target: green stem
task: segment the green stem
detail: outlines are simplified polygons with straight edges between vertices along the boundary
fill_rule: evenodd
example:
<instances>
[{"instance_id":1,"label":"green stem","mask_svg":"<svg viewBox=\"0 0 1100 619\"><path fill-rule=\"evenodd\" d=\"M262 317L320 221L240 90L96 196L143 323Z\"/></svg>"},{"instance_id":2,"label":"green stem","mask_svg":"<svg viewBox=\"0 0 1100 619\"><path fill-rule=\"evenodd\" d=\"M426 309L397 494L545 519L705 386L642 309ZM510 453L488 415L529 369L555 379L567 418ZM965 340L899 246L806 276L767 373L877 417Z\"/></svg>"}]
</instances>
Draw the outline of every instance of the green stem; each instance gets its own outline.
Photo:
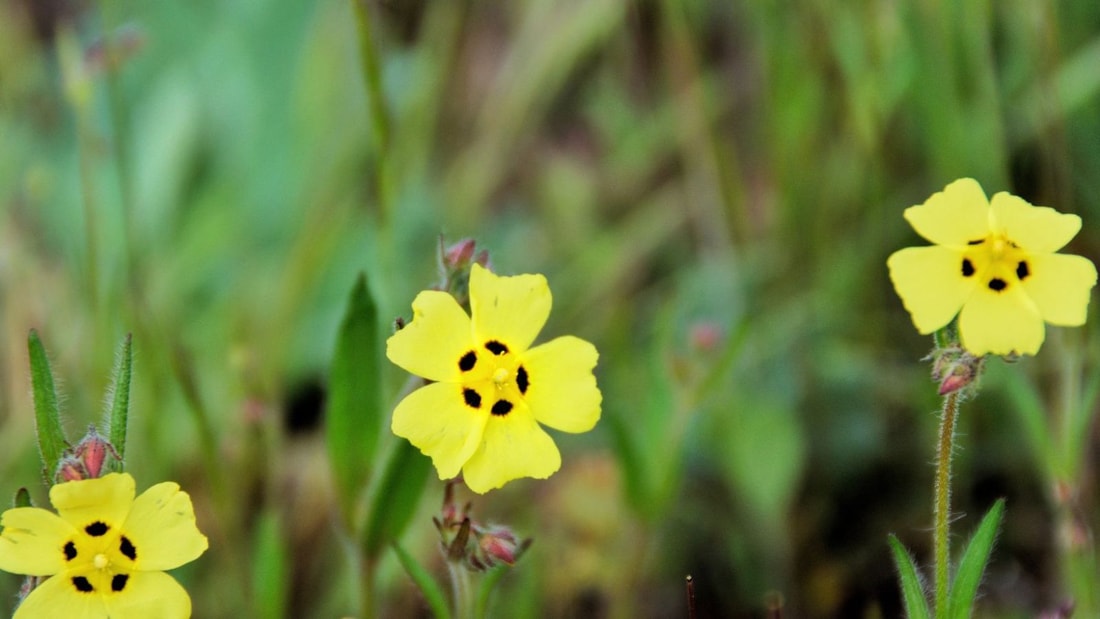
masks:
<instances>
[{"instance_id":1,"label":"green stem","mask_svg":"<svg viewBox=\"0 0 1100 619\"><path fill-rule=\"evenodd\" d=\"M363 619L373 619L375 615L374 598L375 600L375 573L373 561L369 558L363 556L360 549L357 547L352 550L360 554L360 612L359 616Z\"/></svg>"},{"instance_id":2,"label":"green stem","mask_svg":"<svg viewBox=\"0 0 1100 619\"><path fill-rule=\"evenodd\" d=\"M351 0L355 14L359 40L360 63L368 98L370 120L376 143L377 151L375 155L378 209L381 215L381 220L385 221L390 210L391 191L389 174L391 127L382 84L379 56L374 39L371 22L371 16L364 0Z\"/></svg>"},{"instance_id":3,"label":"green stem","mask_svg":"<svg viewBox=\"0 0 1100 619\"><path fill-rule=\"evenodd\" d=\"M460 561L447 560L448 568L452 584L453 595L454 619L474 619L473 607L474 598L471 591L470 572Z\"/></svg>"},{"instance_id":4,"label":"green stem","mask_svg":"<svg viewBox=\"0 0 1100 619\"><path fill-rule=\"evenodd\" d=\"M958 396L956 391L946 395L942 412L938 444L934 507L935 587L935 615L938 619L946 616L949 590L949 523L950 501L951 463L958 405Z\"/></svg>"}]
</instances>

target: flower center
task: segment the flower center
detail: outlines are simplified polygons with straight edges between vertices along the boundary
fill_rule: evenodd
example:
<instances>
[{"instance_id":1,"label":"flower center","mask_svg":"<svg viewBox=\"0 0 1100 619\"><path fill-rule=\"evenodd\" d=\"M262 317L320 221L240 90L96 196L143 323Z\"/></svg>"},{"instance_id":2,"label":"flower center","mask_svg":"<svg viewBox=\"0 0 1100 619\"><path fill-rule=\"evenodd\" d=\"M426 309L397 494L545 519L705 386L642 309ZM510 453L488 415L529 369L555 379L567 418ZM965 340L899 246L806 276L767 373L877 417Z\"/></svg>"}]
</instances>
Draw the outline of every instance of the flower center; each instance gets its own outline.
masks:
<instances>
[{"instance_id":1,"label":"flower center","mask_svg":"<svg viewBox=\"0 0 1100 619\"><path fill-rule=\"evenodd\" d=\"M106 555L102 553L94 555L93 564L95 568L101 570L107 568L110 562Z\"/></svg>"},{"instance_id":2,"label":"flower center","mask_svg":"<svg viewBox=\"0 0 1100 619\"><path fill-rule=\"evenodd\" d=\"M509 414L522 399L529 386L529 377L526 370L506 344L496 340L488 340L480 348L473 348L463 353L456 362L461 375L461 394L464 404L469 408L486 411L499 417Z\"/></svg>"},{"instance_id":3,"label":"flower center","mask_svg":"<svg viewBox=\"0 0 1100 619\"><path fill-rule=\"evenodd\" d=\"M970 241L970 247L964 252L960 267L960 272L964 278L974 278L991 291L999 294L1010 288L1012 284L1023 281L1031 275L1030 256L1002 233L998 233L986 238Z\"/></svg>"}]
</instances>

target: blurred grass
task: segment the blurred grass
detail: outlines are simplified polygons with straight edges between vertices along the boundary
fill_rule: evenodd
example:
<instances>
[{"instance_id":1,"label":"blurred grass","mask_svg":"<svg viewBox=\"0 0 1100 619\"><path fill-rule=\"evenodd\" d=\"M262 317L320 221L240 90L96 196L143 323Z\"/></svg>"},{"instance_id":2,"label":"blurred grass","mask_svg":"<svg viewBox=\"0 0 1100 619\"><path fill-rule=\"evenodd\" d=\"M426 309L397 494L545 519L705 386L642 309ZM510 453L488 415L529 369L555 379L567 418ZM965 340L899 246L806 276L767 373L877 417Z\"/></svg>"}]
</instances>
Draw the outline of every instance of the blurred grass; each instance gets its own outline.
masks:
<instances>
[{"instance_id":1,"label":"blurred grass","mask_svg":"<svg viewBox=\"0 0 1100 619\"><path fill-rule=\"evenodd\" d=\"M931 345L915 333L887 281L884 259L894 248L920 243L900 214L960 175L1084 217L1086 224L1071 251L1100 257L1100 78L1100 9L1094 2L804 3L671 1L365 2L378 68L377 89L366 85L355 11L350 3L37 3L12 1L0 5L0 465L8 493L37 479L25 339L32 326L47 340L71 434L96 419L116 343L133 331L134 361L128 466L142 487L172 477L192 493L212 543L209 555L181 572L201 617L338 616L354 608L353 576L333 531L337 508L322 441L319 395L349 291L358 273L366 272L383 318L405 315L415 292L431 282L437 237L476 236L502 273L546 272L557 302L546 334L575 333L598 345L606 416L592 435L562 437L564 469L549 482L519 481L476 502L479 515L512 523L537 538L534 548L492 601L495 616L685 616L681 577L693 573L700 616L758 616L772 591L782 593L788 615L810 617L896 616L901 608L885 535L893 531L926 565L935 399L920 358ZM1006 524L979 602L986 616L1030 616L1075 597L1082 617L1095 611L1096 462L1097 328L1053 330L1042 354L991 376L981 397L963 407L956 512L977 515L1006 495ZM417 615L424 608L391 555L378 568L384 615ZM403 546L437 570L428 515L439 498L429 492ZM403 377L386 368L387 393L396 394Z\"/></svg>"}]
</instances>

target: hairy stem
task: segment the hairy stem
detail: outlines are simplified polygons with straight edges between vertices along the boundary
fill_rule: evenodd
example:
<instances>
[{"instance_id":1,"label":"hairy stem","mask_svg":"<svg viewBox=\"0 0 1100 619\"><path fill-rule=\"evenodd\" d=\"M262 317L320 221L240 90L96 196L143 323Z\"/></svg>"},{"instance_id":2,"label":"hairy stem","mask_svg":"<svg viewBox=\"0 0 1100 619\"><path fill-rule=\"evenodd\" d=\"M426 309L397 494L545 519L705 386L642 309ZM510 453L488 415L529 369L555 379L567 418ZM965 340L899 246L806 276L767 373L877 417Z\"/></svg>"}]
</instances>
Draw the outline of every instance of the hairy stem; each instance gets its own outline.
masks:
<instances>
[{"instance_id":1,"label":"hairy stem","mask_svg":"<svg viewBox=\"0 0 1100 619\"><path fill-rule=\"evenodd\" d=\"M948 599L949 581L949 527L951 464L958 406L958 396L956 391L945 396L941 420L938 446L934 506L935 590L935 617L940 618L946 616Z\"/></svg>"}]
</instances>

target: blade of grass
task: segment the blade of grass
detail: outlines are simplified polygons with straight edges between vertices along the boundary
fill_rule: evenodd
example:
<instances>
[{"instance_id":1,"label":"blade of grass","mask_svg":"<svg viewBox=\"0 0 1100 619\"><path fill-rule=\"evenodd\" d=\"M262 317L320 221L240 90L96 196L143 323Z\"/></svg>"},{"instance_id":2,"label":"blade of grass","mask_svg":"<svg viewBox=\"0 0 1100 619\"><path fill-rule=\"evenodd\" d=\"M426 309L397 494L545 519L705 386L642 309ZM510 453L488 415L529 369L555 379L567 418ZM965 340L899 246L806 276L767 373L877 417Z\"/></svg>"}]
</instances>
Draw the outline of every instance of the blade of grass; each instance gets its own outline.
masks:
<instances>
[{"instance_id":1,"label":"blade of grass","mask_svg":"<svg viewBox=\"0 0 1100 619\"><path fill-rule=\"evenodd\" d=\"M1004 512L1004 499L999 499L984 517L976 532L967 546L961 559L949 595L949 609L948 618L953 619L969 619L972 613L973 602L992 549Z\"/></svg>"},{"instance_id":2,"label":"blade of grass","mask_svg":"<svg viewBox=\"0 0 1100 619\"><path fill-rule=\"evenodd\" d=\"M924 595L921 579L911 556L898 539L893 535L889 535L889 542L899 574L899 578L907 619L929 619L930 615L927 600Z\"/></svg>"},{"instance_id":3,"label":"blade of grass","mask_svg":"<svg viewBox=\"0 0 1100 619\"><path fill-rule=\"evenodd\" d=\"M286 616L289 564L285 542L286 536L277 514L268 509L261 516L256 530L252 566L252 586L255 603L255 616L262 619L280 619Z\"/></svg>"},{"instance_id":4,"label":"blade of grass","mask_svg":"<svg viewBox=\"0 0 1100 619\"><path fill-rule=\"evenodd\" d=\"M443 590L438 583L425 568L418 563L400 544L394 543L392 547L400 563L414 583L421 591L433 615L438 619L450 619L451 615Z\"/></svg>"},{"instance_id":5,"label":"blade of grass","mask_svg":"<svg viewBox=\"0 0 1100 619\"><path fill-rule=\"evenodd\" d=\"M48 483L52 483L52 477L64 452L68 446L61 426L59 404L53 376L45 350L35 330L31 329L28 338L28 345L38 445L44 468L44 474Z\"/></svg>"}]
</instances>

